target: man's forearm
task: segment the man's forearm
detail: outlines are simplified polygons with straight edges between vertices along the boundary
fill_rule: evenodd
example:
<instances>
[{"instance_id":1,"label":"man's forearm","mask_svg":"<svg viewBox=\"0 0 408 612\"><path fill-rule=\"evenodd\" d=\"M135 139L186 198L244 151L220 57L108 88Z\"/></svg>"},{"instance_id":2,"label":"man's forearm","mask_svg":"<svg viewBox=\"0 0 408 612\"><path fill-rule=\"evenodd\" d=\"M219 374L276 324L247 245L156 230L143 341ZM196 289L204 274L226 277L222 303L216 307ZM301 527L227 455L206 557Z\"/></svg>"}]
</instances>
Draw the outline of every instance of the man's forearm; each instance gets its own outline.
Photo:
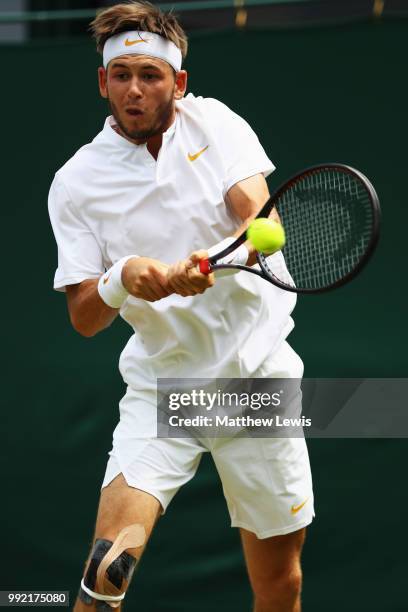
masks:
<instances>
[{"instance_id":1,"label":"man's forearm","mask_svg":"<svg viewBox=\"0 0 408 612\"><path fill-rule=\"evenodd\" d=\"M267 184L262 174L257 174L241 181L231 187L226 196L226 201L235 215L243 222L233 235L237 237L244 232L261 208L269 198L269 192ZM248 250L249 254L247 265L251 266L256 263L256 251L248 240L244 243ZM280 223L279 215L274 207L269 216Z\"/></svg>"},{"instance_id":2,"label":"man's forearm","mask_svg":"<svg viewBox=\"0 0 408 612\"><path fill-rule=\"evenodd\" d=\"M257 253L251 242L247 239L244 244L248 251L248 259L245 265L251 266L257 264L256 253ZM244 221L234 233L233 236L235 238L239 237L243 232L247 230L251 220L253 219L253 214L251 217Z\"/></svg>"},{"instance_id":3,"label":"man's forearm","mask_svg":"<svg viewBox=\"0 0 408 612\"><path fill-rule=\"evenodd\" d=\"M120 309L115 309L108 306L101 298L98 291L98 279L93 279L84 281L78 285L67 287L67 295L70 318L73 326L77 332L86 337L91 337L109 326L118 315Z\"/></svg>"},{"instance_id":4,"label":"man's forearm","mask_svg":"<svg viewBox=\"0 0 408 612\"><path fill-rule=\"evenodd\" d=\"M115 306L122 301L113 301L111 295L104 301L106 296L99 292L98 286L100 279L90 279L76 285L67 286L67 299L71 322L76 330L82 335L90 337L109 326L119 313L119 308L110 307L106 302L111 303ZM107 281L115 271L115 266L124 265L120 269L121 273L122 293L121 298L125 299L129 294L137 298L153 302L166 297L173 292L168 285L167 273L169 266L155 259L143 257L132 257L122 264L120 259L105 275ZM116 277L112 276L112 280Z\"/></svg>"}]
</instances>

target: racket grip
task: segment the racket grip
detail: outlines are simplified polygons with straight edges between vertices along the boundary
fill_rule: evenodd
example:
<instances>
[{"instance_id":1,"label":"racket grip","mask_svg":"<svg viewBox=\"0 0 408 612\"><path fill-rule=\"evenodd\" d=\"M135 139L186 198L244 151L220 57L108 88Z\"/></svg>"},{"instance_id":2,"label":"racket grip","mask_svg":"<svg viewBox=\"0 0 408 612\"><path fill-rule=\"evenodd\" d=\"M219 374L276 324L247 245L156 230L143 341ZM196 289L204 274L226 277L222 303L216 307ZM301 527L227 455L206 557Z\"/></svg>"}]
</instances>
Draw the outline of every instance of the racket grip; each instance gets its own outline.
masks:
<instances>
[{"instance_id":1,"label":"racket grip","mask_svg":"<svg viewBox=\"0 0 408 612\"><path fill-rule=\"evenodd\" d=\"M211 265L209 259L201 259L199 262L199 269L202 274L206 274L207 275L211 273Z\"/></svg>"}]
</instances>

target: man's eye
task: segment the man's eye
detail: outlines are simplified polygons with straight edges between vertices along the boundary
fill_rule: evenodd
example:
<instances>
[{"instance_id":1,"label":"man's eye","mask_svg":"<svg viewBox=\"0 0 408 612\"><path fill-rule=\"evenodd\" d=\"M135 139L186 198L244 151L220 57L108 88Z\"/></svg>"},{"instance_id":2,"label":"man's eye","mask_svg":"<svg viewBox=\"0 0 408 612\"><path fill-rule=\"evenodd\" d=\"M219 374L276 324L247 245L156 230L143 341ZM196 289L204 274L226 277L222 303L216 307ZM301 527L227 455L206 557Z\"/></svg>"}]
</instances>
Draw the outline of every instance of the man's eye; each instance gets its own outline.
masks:
<instances>
[{"instance_id":1,"label":"man's eye","mask_svg":"<svg viewBox=\"0 0 408 612\"><path fill-rule=\"evenodd\" d=\"M128 77L129 76L125 73L119 73L115 76L120 80L126 80Z\"/></svg>"},{"instance_id":2,"label":"man's eye","mask_svg":"<svg viewBox=\"0 0 408 612\"><path fill-rule=\"evenodd\" d=\"M144 76L145 80L153 80L158 77L157 76L157 75L149 73L146 73Z\"/></svg>"}]
</instances>

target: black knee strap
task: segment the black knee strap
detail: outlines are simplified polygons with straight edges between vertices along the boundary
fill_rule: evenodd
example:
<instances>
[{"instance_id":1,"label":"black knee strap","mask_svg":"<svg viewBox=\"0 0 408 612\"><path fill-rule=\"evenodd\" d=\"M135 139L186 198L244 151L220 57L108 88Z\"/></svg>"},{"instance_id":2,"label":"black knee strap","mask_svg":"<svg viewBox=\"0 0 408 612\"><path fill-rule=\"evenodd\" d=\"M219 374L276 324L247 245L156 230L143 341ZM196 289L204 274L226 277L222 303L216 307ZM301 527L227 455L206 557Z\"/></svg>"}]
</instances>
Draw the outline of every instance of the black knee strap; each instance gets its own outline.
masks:
<instances>
[{"instance_id":1,"label":"black knee strap","mask_svg":"<svg viewBox=\"0 0 408 612\"><path fill-rule=\"evenodd\" d=\"M136 558L123 551L110 565L107 570L107 577L112 584L120 591L124 580L129 583L133 574L137 562ZM101 539L97 539L92 550L90 562L84 579L84 583L86 587L95 592L96 578L98 568L102 560L113 545L112 541ZM98 612L112 611L112 607L107 602L96 600L86 593L81 587L79 593L80 600L88 606L94 601L96 601Z\"/></svg>"}]
</instances>

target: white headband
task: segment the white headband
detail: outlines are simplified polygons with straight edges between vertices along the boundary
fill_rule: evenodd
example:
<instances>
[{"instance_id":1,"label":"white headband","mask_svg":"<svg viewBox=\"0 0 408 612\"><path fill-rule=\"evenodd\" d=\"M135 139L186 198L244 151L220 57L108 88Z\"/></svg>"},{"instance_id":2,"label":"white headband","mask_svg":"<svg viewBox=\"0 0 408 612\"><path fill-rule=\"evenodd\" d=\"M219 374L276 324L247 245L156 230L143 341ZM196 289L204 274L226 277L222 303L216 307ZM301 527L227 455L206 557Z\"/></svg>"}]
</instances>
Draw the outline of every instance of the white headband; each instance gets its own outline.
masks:
<instances>
[{"instance_id":1,"label":"white headband","mask_svg":"<svg viewBox=\"0 0 408 612\"><path fill-rule=\"evenodd\" d=\"M181 69L182 57L180 49L172 42L155 33L140 31L127 31L113 36L107 39L103 49L103 64L106 69L111 59L127 54L132 55L136 54L152 56L163 60L170 64L177 72Z\"/></svg>"}]
</instances>

